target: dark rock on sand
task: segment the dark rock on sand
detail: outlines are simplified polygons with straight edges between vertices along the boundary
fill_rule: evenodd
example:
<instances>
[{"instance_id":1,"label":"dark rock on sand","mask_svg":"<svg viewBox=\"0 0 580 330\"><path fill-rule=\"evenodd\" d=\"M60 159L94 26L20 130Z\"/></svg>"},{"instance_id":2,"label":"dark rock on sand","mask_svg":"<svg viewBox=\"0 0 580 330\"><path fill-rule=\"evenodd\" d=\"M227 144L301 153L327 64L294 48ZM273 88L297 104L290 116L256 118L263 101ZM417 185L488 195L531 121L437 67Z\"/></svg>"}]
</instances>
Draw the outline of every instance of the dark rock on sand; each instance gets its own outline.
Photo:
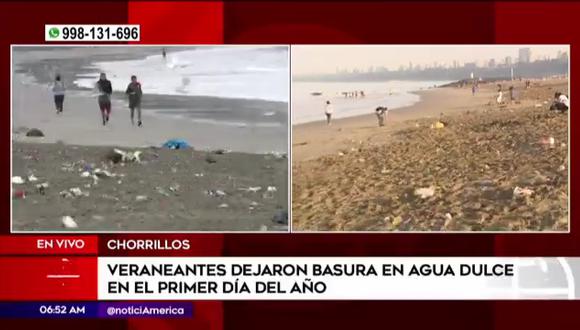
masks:
<instances>
[{"instance_id":1,"label":"dark rock on sand","mask_svg":"<svg viewBox=\"0 0 580 330\"><path fill-rule=\"evenodd\" d=\"M39 129L34 128L29 130L28 131L26 134L27 137L44 137L44 133Z\"/></svg>"}]
</instances>

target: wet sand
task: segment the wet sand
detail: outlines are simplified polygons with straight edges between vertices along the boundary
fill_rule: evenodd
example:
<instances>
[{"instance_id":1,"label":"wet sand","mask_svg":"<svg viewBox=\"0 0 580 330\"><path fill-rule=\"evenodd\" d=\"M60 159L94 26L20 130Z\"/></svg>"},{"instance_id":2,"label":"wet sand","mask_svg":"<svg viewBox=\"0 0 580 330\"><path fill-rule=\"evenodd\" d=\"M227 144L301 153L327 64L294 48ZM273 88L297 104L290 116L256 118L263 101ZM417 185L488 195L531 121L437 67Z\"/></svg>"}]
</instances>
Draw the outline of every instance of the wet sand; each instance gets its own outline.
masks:
<instances>
[{"instance_id":1,"label":"wet sand","mask_svg":"<svg viewBox=\"0 0 580 330\"><path fill-rule=\"evenodd\" d=\"M568 115L547 111L555 90L567 93L568 80L535 81L531 89L525 90L521 82L514 82L520 102L498 106L495 102L495 84L483 85L474 98L468 88L441 88L423 92L423 100L413 107L391 111L386 126L379 128L373 115L336 120L331 127L321 122L299 125L293 129L293 230L309 231L567 231L568 225ZM514 195L515 187L533 190L532 196L520 197ZM447 125L443 130L429 128L441 115ZM432 196L422 198L414 192L422 187L434 192ZM554 145L548 146L543 142L550 137L554 138Z\"/></svg>"}]
</instances>

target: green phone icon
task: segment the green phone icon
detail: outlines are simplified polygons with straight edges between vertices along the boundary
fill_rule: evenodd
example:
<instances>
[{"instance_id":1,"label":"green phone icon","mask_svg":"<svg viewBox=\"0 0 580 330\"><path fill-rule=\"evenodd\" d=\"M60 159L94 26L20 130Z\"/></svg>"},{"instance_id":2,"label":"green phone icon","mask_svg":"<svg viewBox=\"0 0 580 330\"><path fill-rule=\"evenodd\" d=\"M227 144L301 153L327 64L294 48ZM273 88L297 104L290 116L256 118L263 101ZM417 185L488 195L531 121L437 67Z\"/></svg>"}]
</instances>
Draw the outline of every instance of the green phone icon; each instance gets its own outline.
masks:
<instances>
[{"instance_id":1,"label":"green phone icon","mask_svg":"<svg viewBox=\"0 0 580 330\"><path fill-rule=\"evenodd\" d=\"M52 38L57 38L59 36L60 32L58 28L54 27L49 30L49 36Z\"/></svg>"}]
</instances>

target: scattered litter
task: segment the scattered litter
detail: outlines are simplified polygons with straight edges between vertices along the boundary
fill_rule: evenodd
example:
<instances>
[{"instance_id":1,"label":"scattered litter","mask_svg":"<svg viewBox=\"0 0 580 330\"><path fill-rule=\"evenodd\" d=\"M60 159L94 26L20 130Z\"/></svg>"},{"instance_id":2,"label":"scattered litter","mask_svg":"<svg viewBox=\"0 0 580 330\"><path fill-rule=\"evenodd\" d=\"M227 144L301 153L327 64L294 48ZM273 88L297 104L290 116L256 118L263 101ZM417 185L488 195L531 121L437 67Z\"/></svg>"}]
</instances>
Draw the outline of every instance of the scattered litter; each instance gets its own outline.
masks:
<instances>
[{"instance_id":1,"label":"scattered litter","mask_svg":"<svg viewBox=\"0 0 580 330\"><path fill-rule=\"evenodd\" d=\"M557 169L560 171L565 171L566 169L567 168L563 165L562 165Z\"/></svg>"},{"instance_id":2,"label":"scattered litter","mask_svg":"<svg viewBox=\"0 0 580 330\"><path fill-rule=\"evenodd\" d=\"M135 196L137 197L135 198L137 202L144 201L145 201L149 198L147 196L143 195L137 195L139 196Z\"/></svg>"},{"instance_id":3,"label":"scattered litter","mask_svg":"<svg viewBox=\"0 0 580 330\"><path fill-rule=\"evenodd\" d=\"M195 173L194 176L197 177L204 177L204 174L202 173Z\"/></svg>"},{"instance_id":4,"label":"scattered litter","mask_svg":"<svg viewBox=\"0 0 580 330\"><path fill-rule=\"evenodd\" d=\"M177 183L173 183L175 184L172 184L169 188L170 191L174 193L177 193L180 189L180 185Z\"/></svg>"},{"instance_id":5,"label":"scattered litter","mask_svg":"<svg viewBox=\"0 0 580 330\"><path fill-rule=\"evenodd\" d=\"M170 196L163 188L158 186L158 187L155 188L158 193L167 197Z\"/></svg>"},{"instance_id":6,"label":"scattered litter","mask_svg":"<svg viewBox=\"0 0 580 330\"><path fill-rule=\"evenodd\" d=\"M445 124L444 123L440 121L437 121L431 125L431 128L434 129L441 129L445 127Z\"/></svg>"},{"instance_id":7,"label":"scattered litter","mask_svg":"<svg viewBox=\"0 0 580 330\"><path fill-rule=\"evenodd\" d=\"M263 188L259 186L255 186L255 187L242 188L238 188L238 190L249 192L251 192L255 193L261 190Z\"/></svg>"},{"instance_id":8,"label":"scattered litter","mask_svg":"<svg viewBox=\"0 0 580 330\"><path fill-rule=\"evenodd\" d=\"M87 171L85 171L81 173L81 177L86 178L90 177L91 175L91 173Z\"/></svg>"},{"instance_id":9,"label":"scattered litter","mask_svg":"<svg viewBox=\"0 0 580 330\"><path fill-rule=\"evenodd\" d=\"M364 163L365 161L365 159L364 158L360 158L357 160L361 163Z\"/></svg>"},{"instance_id":10,"label":"scattered litter","mask_svg":"<svg viewBox=\"0 0 580 330\"><path fill-rule=\"evenodd\" d=\"M343 152L339 152L338 155L340 156L344 156L345 154Z\"/></svg>"},{"instance_id":11,"label":"scattered litter","mask_svg":"<svg viewBox=\"0 0 580 330\"><path fill-rule=\"evenodd\" d=\"M276 192L277 190L278 189L274 186L268 186L267 189L268 192Z\"/></svg>"},{"instance_id":12,"label":"scattered litter","mask_svg":"<svg viewBox=\"0 0 580 330\"><path fill-rule=\"evenodd\" d=\"M528 197L532 195L533 195L534 191L532 189L526 188L521 188L517 186L516 186L513 191L513 195L516 197Z\"/></svg>"},{"instance_id":13,"label":"scattered litter","mask_svg":"<svg viewBox=\"0 0 580 330\"><path fill-rule=\"evenodd\" d=\"M15 184L24 184L24 179L23 181L22 177L18 176L14 176L13 178L12 176L12 183Z\"/></svg>"},{"instance_id":14,"label":"scattered litter","mask_svg":"<svg viewBox=\"0 0 580 330\"><path fill-rule=\"evenodd\" d=\"M384 167L381 171L381 174L385 174L390 173L388 172L390 171L385 168Z\"/></svg>"},{"instance_id":15,"label":"scattered litter","mask_svg":"<svg viewBox=\"0 0 580 330\"><path fill-rule=\"evenodd\" d=\"M34 182L38 181L38 178L37 178L32 174L28 176L28 181L30 182Z\"/></svg>"},{"instance_id":16,"label":"scattered litter","mask_svg":"<svg viewBox=\"0 0 580 330\"><path fill-rule=\"evenodd\" d=\"M205 194L211 197L225 197L226 195L226 193L224 191L220 190L207 190L206 189Z\"/></svg>"},{"instance_id":17,"label":"scattered litter","mask_svg":"<svg viewBox=\"0 0 580 330\"><path fill-rule=\"evenodd\" d=\"M95 174L98 178L109 177L113 177L114 175L108 171L107 170L103 170L99 168L97 168L94 172L94 176Z\"/></svg>"},{"instance_id":18,"label":"scattered litter","mask_svg":"<svg viewBox=\"0 0 580 330\"><path fill-rule=\"evenodd\" d=\"M104 216L98 215L94 215L91 217L93 220L102 221L105 219Z\"/></svg>"},{"instance_id":19,"label":"scattered litter","mask_svg":"<svg viewBox=\"0 0 580 330\"><path fill-rule=\"evenodd\" d=\"M141 151L135 151L133 152L129 151L125 151L118 149L115 148L113 151L121 156L121 162L135 162L140 163L141 161L140 159Z\"/></svg>"},{"instance_id":20,"label":"scattered litter","mask_svg":"<svg viewBox=\"0 0 580 330\"><path fill-rule=\"evenodd\" d=\"M268 154L274 157L274 158L279 160L288 158L286 153L276 152L278 151L273 151Z\"/></svg>"},{"instance_id":21,"label":"scattered litter","mask_svg":"<svg viewBox=\"0 0 580 330\"><path fill-rule=\"evenodd\" d=\"M218 155L222 155L224 154L232 152L230 150L222 149L218 149L211 152Z\"/></svg>"},{"instance_id":22,"label":"scattered litter","mask_svg":"<svg viewBox=\"0 0 580 330\"><path fill-rule=\"evenodd\" d=\"M62 219L62 224L63 224L65 228L78 228L78 224L76 223L72 217L68 216L63 216Z\"/></svg>"},{"instance_id":23,"label":"scattered litter","mask_svg":"<svg viewBox=\"0 0 580 330\"><path fill-rule=\"evenodd\" d=\"M430 197L431 197L434 195L435 191L434 187L429 187L425 188L417 188L414 193L418 196L423 199Z\"/></svg>"},{"instance_id":24,"label":"scattered litter","mask_svg":"<svg viewBox=\"0 0 580 330\"><path fill-rule=\"evenodd\" d=\"M190 146L186 141L179 139L171 139L167 141L162 145L163 148L174 149L172 150L178 149L182 149L189 148Z\"/></svg>"},{"instance_id":25,"label":"scattered litter","mask_svg":"<svg viewBox=\"0 0 580 330\"><path fill-rule=\"evenodd\" d=\"M230 206L228 204L224 203L221 204L217 207L220 208L227 208Z\"/></svg>"},{"instance_id":26,"label":"scattered litter","mask_svg":"<svg viewBox=\"0 0 580 330\"><path fill-rule=\"evenodd\" d=\"M541 108L543 105L540 103L533 105L537 108Z\"/></svg>"},{"instance_id":27,"label":"scattered litter","mask_svg":"<svg viewBox=\"0 0 580 330\"><path fill-rule=\"evenodd\" d=\"M177 173L178 170L176 169L178 168L172 167L171 170L172 173Z\"/></svg>"},{"instance_id":28,"label":"scattered litter","mask_svg":"<svg viewBox=\"0 0 580 330\"><path fill-rule=\"evenodd\" d=\"M80 188L76 187L72 187L74 188L70 188L69 191L72 195L72 196L76 197L85 196L89 196L89 193L87 192L83 192Z\"/></svg>"}]
</instances>

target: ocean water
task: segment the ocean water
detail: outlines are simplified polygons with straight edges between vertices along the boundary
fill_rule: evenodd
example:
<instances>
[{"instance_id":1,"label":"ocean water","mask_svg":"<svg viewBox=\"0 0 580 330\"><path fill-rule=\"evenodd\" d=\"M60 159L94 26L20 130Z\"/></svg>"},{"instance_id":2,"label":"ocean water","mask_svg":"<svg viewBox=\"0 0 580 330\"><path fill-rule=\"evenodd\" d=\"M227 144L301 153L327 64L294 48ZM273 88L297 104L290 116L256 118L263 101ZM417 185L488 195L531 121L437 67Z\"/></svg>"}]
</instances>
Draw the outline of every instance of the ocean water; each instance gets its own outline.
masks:
<instances>
[{"instance_id":1,"label":"ocean water","mask_svg":"<svg viewBox=\"0 0 580 330\"><path fill-rule=\"evenodd\" d=\"M297 124L321 120L325 119L324 111L326 100L330 101L334 108L333 118L343 118L373 113L377 106L386 106L390 109L395 109L412 105L420 101L420 96L412 92L424 90L450 82L448 81L387 81L383 82L293 82L292 87L292 114L293 124ZM366 97L350 98L345 98L341 92L364 91ZM312 93L323 93L320 95L312 95Z\"/></svg>"},{"instance_id":2,"label":"ocean water","mask_svg":"<svg viewBox=\"0 0 580 330\"><path fill-rule=\"evenodd\" d=\"M93 72L79 76L74 82L77 86L85 88L93 88L100 72L105 72L112 83L114 90L124 92L132 74L137 76L145 94L207 96L227 98L257 99L288 102L289 98L289 76L288 51L286 47L220 47L208 46L188 50L171 52L171 47L167 49L167 55L164 59L161 54L148 56L142 59L104 62L95 62L89 67Z\"/></svg>"}]
</instances>

